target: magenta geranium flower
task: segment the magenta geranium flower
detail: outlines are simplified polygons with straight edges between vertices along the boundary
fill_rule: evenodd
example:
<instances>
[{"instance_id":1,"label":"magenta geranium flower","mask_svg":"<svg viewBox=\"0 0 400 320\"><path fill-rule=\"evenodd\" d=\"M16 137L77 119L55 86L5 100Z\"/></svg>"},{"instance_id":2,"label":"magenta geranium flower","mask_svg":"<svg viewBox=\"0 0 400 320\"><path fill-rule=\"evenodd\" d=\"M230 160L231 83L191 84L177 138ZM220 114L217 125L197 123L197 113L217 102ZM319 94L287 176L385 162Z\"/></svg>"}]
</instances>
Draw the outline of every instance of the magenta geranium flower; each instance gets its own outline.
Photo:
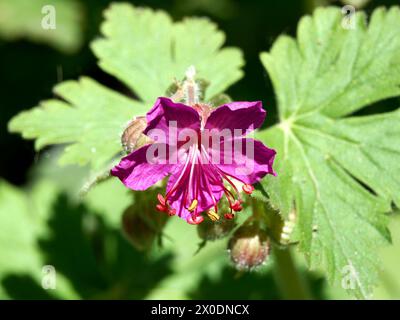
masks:
<instances>
[{"instance_id":1,"label":"magenta geranium flower","mask_svg":"<svg viewBox=\"0 0 400 320\"><path fill-rule=\"evenodd\" d=\"M234 216L234 212L242 209L241 191L250 194L254 189L253 185L268 174L275 174L272 167L276 152L268 148L259 141L244 136L262 125L266 114L260 102L232 102L213 109L204 104L192 106L174 102L168 98L159 98L146 116L147 126L143 133L155 142L141 147L122 159L118 165L112 169L111 174L118 177L128 188L135 190L145 190L165 177L170 175L165 196L158 195L157 210L181 217L191 224L197 224L203 221L203 211L213 220L219 219L218 203L224 195L229 203L230 211L222 213L228 220Z\"/></svg>"}]
</instances>

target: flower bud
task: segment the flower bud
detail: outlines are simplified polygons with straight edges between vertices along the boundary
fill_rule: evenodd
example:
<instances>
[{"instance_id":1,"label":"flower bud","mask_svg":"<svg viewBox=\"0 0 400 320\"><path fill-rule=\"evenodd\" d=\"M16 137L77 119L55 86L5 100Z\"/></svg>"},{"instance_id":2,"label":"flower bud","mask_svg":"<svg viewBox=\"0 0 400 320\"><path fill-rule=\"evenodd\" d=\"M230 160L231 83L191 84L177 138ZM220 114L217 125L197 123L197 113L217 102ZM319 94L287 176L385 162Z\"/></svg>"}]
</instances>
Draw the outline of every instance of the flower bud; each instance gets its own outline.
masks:
<instances>
[{"instance_id":1,"label":"flower bud","mask_svg":"<svg viewBox=\"0 0 400 320\"><path fill-rule=\"evenodd\" d=\"M270 251L270 242L266 233L256 225L249 226L243 226L238 229L230 240L228 246L231 259L238 270L250 270L264 263L268 258Z\"/></svg>"},{"instance_id":2,"label":"flower bud","mask_svg":"<svg viewBox=\"0 0 400 320\"><path fill-rule=\"evenodd\" d=\"M209 219L205 219L199 226L198 224L197 230L198 234L201 239L211 241L219 239L229 234L230 231L234 228L236 224L234 220L221 219L217 221L213 221Z\"/></svg>"},{"instance_id":3,"label":"flower bud","mask_svg":"<svg viewBox=\"0 0 400 320\"><path fill-rule=\"evenodd\" d=\"M165 224L167 216L160 213L161 212L146 210L142 211L137 205L130 205L125 211L122 216L122 232L126 239L138 250L143 251L150 248L153 244L155 239L159 236L162 229Z\"/></svg>"},{"instance_id":4,"label":"flower bud","mask_svg":"<svg viewBox=\"0 0 400 320\"><path fill-rule=\"evenodd\" d=\"M121 137L121 142L123 147L128 154L135 150L146 144L151 142L151 139L144 135L143 132L147 125L145 117L137 117L130 121L125 129Z\"/></svg>"}]
</instances>

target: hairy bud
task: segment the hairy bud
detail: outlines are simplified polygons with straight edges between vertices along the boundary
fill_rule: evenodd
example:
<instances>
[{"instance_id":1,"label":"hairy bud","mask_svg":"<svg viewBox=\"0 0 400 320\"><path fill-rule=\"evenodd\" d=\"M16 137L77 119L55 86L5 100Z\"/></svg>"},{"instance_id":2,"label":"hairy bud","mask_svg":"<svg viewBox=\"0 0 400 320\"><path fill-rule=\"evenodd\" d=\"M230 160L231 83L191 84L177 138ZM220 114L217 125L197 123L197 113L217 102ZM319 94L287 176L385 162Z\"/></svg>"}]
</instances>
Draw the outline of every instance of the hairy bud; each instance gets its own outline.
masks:
<instances>
[{"instance_id":1,"label":"hairy bud","mask_svg":"<svg viewBox=\"0 0 400 320\"><path fill-rule=\"evenodd\" d=\"M156 211L151 208L147 208L146 202L142 203L139 201L139 205L131 205L125 210L122 216L122 232L125 237L137 250L141 250L143 251L151 247L158 236L160 236L162 230L167 220L167 216Z\"/></svg>"},{"instance_id":2,"label":"hairy bud","mask_svg":"<svg viewBox=\"0 0 400 320\"><path fill-rule=\"evenodd\" d=\"M121 142L124 149L127 153L129 153L139 148L144 145L152 142L151 139L144 135L143 132L147 125L145 117L137 117L129 122L123 133L121 137Z\"/></svg>"},{"instance_id":3,"label":"hairy bud","mask_svg":"<svg viewBox=\"0 0 400 320\"><path fill-rule=\"evenodd\" d=\"M268 258L270 251L270 242L266 233L256 225L252 225L250 226L243 226L238 229L230 240L228 246L230 256L237 269L242 270L250 270L264 263Z\"/></svg>"}]
</instances>

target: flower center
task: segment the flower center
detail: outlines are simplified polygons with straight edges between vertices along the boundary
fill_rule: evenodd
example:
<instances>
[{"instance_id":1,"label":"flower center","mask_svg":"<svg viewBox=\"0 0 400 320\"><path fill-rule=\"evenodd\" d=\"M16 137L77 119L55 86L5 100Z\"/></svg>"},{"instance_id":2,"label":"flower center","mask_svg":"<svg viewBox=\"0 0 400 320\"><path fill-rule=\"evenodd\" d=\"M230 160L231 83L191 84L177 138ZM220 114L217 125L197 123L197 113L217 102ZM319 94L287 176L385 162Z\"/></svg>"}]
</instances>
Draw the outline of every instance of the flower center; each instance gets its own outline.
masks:
<instances>
[{"instance_id":1,"label":"flower center","mask_svg":"<svg viewBox=\"0 0 400 320\"><path fill-rule=\"evenodd\" d=\"M210 220L215 221L221 220L218 212L218 201L215 194L222 192L229 205L229 212L224 214L224 218L228 220L234 218L234 212L238 212L242 210L242 205L243 201L240 193L233 181L233 179L239 180L243 185L243 191L247 194L251 194L254 189L254 187L225 172L218 166L212 163L211 158L205 147L199 140L188 148L185 161L178 177L165 196L158 195L158 203L155 209L167 213L171 216L177 214L177 210L171 206L172 200L177 201L176 197L179 196L179 215L183 209L188 210L187 222L191 224L200 224L204 219L201 213L206 209L206 213ZM203 208L207 205L201 202L205 199L200 199L200 195L207 196L212 200L212 208ZM218 192L214 191L216 187L220 190Z\"/></svg>"}]
</instances>

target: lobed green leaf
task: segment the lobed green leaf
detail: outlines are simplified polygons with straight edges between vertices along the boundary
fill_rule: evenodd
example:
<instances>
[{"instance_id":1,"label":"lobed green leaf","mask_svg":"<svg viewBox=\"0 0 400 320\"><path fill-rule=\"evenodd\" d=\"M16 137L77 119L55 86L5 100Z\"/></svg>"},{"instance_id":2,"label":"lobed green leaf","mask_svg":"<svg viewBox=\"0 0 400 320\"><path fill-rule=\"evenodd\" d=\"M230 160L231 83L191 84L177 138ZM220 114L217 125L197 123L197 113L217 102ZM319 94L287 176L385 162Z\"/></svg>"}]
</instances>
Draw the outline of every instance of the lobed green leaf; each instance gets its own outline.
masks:
<instances>
[{"instance_id":1,"label":"lobed green leaf","mask_svg":"<svg viewBox=\"0 0 400 320\"><path fill-rule=\"evenodd\" d=\"M100 67L128 85L142 101L130 99L105 87L93 80L85 77L77 81L67 81L56 86L54 92L62 99L54 99L42 102L38 107L25 111L13 118L9 124L9 131L22 134L25 139L37 139L35 144L37 151L51 144L67 144L64 154L60 158L60 164L87 164L96 169L106 166L121 150L120 137L127 124L135 116L144 115L151 107L158 96L163 96L176 78L183 78L188 67L194 65L198 72L198 77L205 79L210 83L207 93L208 99L216 96L241 77L243 61L241 51L235 48L221 48L224 41L224 34L217 30L216 26L206 19L191 18L175 24L165 12L133 7L131 4L112 4L106 12L106 20L101 27L104 37L94 41L92 47L99 60Z\"/></svg>"},{"instance_id":2,"label":"lobed green leaf","mask_svg":"<svg viewBox=\"0 0 400 320\"><path fill-rule=\"evenodd\" d=\"M258 138L277 150L276 169L278 177L265 179L264 185L270 195L272 204L286 216L294 209L296 213L297 228L292 237L300 242L300 250L304 252L311 268L324 267L330 280L340 284L357 297L368 298L376 281L380 263L377 257L378 247L390 241L385 213L390 211L392 201L399 207L400 171L400 111L370 116L348 116L364 107L380 100L400 95L400 39L397 34L400 29L400 11L397 6L387 10L380 8L375 10L368 25L364 13L357 13L355 29L346 30L341 26L342 15L339 9L331 7L317 9L312 16L304 17L299 23L296 40L282 35L273 46L270 52L261 54L261 59L273 82L279 106L280 124L258 133ZM350 272L351 284L346 288L346 272Z\"/></svg>"}]
</instances>

